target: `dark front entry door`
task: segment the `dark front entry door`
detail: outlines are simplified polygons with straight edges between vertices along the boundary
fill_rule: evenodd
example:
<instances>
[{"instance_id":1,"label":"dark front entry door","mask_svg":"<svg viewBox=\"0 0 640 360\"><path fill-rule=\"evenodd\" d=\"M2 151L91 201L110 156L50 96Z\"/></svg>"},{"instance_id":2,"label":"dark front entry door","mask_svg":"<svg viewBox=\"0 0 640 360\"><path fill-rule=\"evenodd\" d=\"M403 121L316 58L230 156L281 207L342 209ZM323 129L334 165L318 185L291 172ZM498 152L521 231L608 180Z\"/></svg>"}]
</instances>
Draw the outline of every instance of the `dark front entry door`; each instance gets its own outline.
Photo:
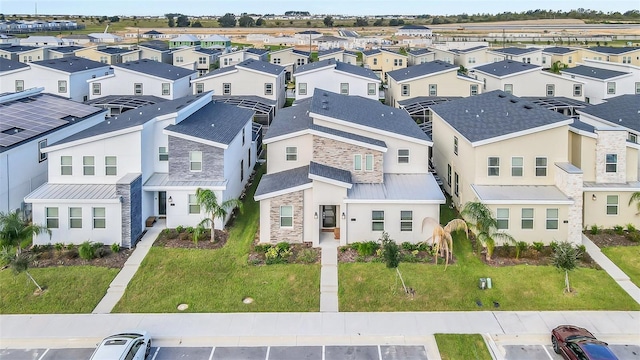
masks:
<instances>
[{"instance_id":1,"label":"dark front entry door","mask_svg":"<svg viewBox=\"0 0 640 360\"><path fill-rule=\"evenodd\" d=\"M323 205L322 208L322 227L325 228L335 228L336 226L336 206L329 206Z\"/></svg>"},{"instance_id":2,"label":"dark front entry door","mask_svg":"<svg viewBox=\"0 0 640 360\"><path fill-rule=\"evenodd\" d=\"M167 192L162 191L158 192L158 213L161 217L166 215L166 206L167 202L166 193Z\"/></svg>"}]
</instances>

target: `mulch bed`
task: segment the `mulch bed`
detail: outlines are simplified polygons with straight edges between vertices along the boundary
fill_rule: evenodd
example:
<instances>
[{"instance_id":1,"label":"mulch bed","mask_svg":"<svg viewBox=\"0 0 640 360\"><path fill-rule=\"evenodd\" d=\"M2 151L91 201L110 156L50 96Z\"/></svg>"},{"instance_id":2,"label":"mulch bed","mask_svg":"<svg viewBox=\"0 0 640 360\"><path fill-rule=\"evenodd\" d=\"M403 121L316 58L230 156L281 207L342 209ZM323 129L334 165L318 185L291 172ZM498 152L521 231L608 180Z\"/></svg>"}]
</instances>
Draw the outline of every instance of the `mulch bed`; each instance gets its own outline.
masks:
<instances>
[{"instance_id":1,"label":"mulch bed","mask_svg":"<svg viewBox=\"0 0 640 360\"><path fill-rule=\"evenodd\" d=\"M631 241L628 237L626 230L621 234L617 234L612 230L601 230L598 234L593 234L589 231L585 231L584 234L595 244L600 248L604 247L617 246L636 246L640 245L640 243Z\"/></svg>"},{"instance_id":2,"label":"mulch bed","mask_svg":"<svg viewBox=\"0 0 640 360\"><path fill-rule=\"evenodd\" d=\"M358 254L357 250L349 247L340 247L338 250L338 262L341 263L370 262L383 262L384 260L382 257L374 255L370 256L362 256ZM428 251L419 251L414 255L412 251L401 249L400 252L401 262L416 262L429 264L435 264L434 258ZM454 255L453 260L449 259L449 264L453 264L457 261ZM437 263L444 263L444 258L439 258Z\"/></svg>"},{"instance_id":3,"label":"mulch bed","mask_svg":"<svg viewBox=\"0 0 640 360\"><path fill-rule=\"evenodd\" d=\"M34 258L30 266L34 268L41 268L63 266L77 266L86 265L111 268L122 268L134 249L121 249L116 253L112 252L110 246L103 246L103 252L107 255L89 260L85 260L79 257L77 247L70 249L56 250L52 247L30 252Z\"/></svg>"},{"instance_id":4,"label":"mulch bed","mask_svg":"<svg viewBox=\"0 0 640 360\"><path fill-rule=\"evenodd\" d=\"M281 263L291 264L295 263L304 264L316 264L320 263L321 257L321 248L312 248L312 243L306 242L302 243L289 244L291 253L291 255L280 262ZM267 246L269 245L260 244L256 241L252 246L248 258L248 264L258 266L267 265L266 256L264 252L256 250L256 246Z\"/></svg>"},{"instance_id":5,"label":"mulch bed","mask_svg":"<svg viewBox=\"0 0 640 360\"><path fill-rule=\"evenodd\" d=\"M197 249L218 249L222 247L227 243L228 237L228 233L229 232L215 229L215 242L210 242L210 231L208 228L199 238L197 244L193 241L193 235L186 230L179 233L174 229L164 229L153 244L155 246L170 248Z\"/></svg>"}]
</instances>

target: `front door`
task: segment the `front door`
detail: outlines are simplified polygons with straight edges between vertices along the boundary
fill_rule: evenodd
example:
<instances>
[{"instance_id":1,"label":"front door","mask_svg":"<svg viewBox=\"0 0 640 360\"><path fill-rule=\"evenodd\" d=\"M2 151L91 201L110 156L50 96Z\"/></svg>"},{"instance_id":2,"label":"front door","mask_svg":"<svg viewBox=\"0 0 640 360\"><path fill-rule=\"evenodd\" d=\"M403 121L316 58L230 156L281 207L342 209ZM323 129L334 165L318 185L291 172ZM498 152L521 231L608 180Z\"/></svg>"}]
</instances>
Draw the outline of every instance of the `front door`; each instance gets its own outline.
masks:
<instances>
[{"instance_id":1,"label":"front door","mask_svg":"<svg viewBox=\"0 0 640 360\"><path fill-rule=\"evenodd\" d=\"M323 205L322 208L322 227L325 228L335 228L336 226L336 206L327 205Z\"/></svg>"},{"instance_id":2,"label":"front door","mask_svg":"<svg viewBox=\"0 0 640 360\"><path fill-rule=\"evenodd\" d=\"M165 191L161 191L159 192L158 193L158 215L163 216L167 215L166 214L166 203L167 205L166 193Z\"/></svg>"}]
</instances>

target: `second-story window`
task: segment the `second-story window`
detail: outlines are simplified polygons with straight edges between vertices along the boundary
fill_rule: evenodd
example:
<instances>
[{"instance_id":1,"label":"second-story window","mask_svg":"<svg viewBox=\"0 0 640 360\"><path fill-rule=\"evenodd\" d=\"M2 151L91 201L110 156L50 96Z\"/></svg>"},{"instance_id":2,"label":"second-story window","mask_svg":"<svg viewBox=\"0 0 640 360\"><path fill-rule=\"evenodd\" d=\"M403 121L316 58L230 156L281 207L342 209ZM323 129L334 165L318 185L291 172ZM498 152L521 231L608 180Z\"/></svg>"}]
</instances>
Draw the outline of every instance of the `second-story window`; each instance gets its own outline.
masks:
<instances>
[{"instance_id":1,"label":"second-story window","mask_svg":"<svg viewBox=\"0 0 640 360\"><path fill-rule=\"evenodd\" d=\"M72 175L72 156L61 156L61 175Z\"/></svg>"},{"instance_id":2,"label":"second-story window","mask_svg":"<svg viewBox=\"0 0 640 360\"><path fill-rule=\"evenodd\" d=\"M20 92L24 90L24 80L15 80L15 92Z\"/></svg>"},{"instance_id":3,"label":"second-story window","mask_svg":"<svg viewBox=\"0 0 640 360\"><path fill-rule=\"evenodd\" d=\"M511 175L515 177L519 177L523 176L523 157L512 157L512 162Z\"/></svg>"},{"instance_id":4,"label":"second-story window","mask_svg":"<svg viewBox=\"0 0 640 360\"><path fill-rule=\"evenodd\" d=\"M547 97L551 97L555 96L555 85L553 84L547 84L546 87L546 95Z\"/></svg>"},{"instance_id":5,"label":"second-story window","mask_svg":"<svg viewBox=\"0 0 640 360\"><path fill-rule=\"evenodd\" d=\"M231 83L223 83L223 95L231 95Z\"/></svg>"},{"instance_id":6,"label":"second-story window","mask_svg":"<svg viewBox=\"0 0 640 360\"><path fill-rule=\"evenodd\" d=\"M109 176L113 176L117 175L117 157L115 156L106 156L105 159L105 175Z\"/></svg>"},{"instance_id":7,"label":"second-story window","mask_svg":"<svg viewBox=\"0 0 640 360\"><path fill-rule=\"evenodd\" d=\"M401 95L404 96L410 96L410 85L408 84L403 84L401 88Z\"/></svg>"},{"instance_id":8,"label":"second-story window","mask_svg":"<svg viewBox=\"0 0 640 360\"><path fill-rule=\"evenodd\" d=\"M307 83L299 83L298 86L298 94L301 95L307 95Z\"/></svg>"},{"instance_id":9,"label":"second-story window","mask_svg":"<svg viewBox=\"0 0 640 360\"><path fill-rule=\"evenodd\" d=\"M607 94L611 95L616 94L616 83L614 82L608 82L607 85Z\"/></svg>"},{"instance_id":10,"label":"second-story window","mask_svg":"<svg viewBox=\"0 0 640 360\"><path fill-rule=\"evenodd\" d=\"M500 162L499 157L488 157L488 176L499 176L499 168Z\"/></svg>"},{"instance_id":11,"label":"second-story window","mask_svg":"<svg viewBox=\"0 0 640 360\"><path fill-rule=\"evenodd\" d=\"M297 147L286 147L285 151L286 153L286 161L297 161Z\"/></svg>"},{"instance_id":12,"label":"second-story window","mask_svg":"<svg viewBox=\"0 0 640 360\"><path fill-rule=\"evenodd\" d=\"M374 158L373 154L366 154L365 157L365 171L373 171L374 169Z\"/></svg>"},{"instance_id":13,"label":"second-story window","mask_svg":"<svg viewBox=\"0 0 640 360\"><path fill-rule=\"evenodd\" d=\"M196 83L196 94L200 94L204 92L204 84L202 83Z\"/></svg>"},{"instance_id":14,"label":"second-story window","mask_svg":"<svg viewBox=\"0 0 640 360\"><path fill-rule=\"evenodd\" d=\"M547 176L547 158L545 157L536 157L535 162L535 170L536 176Z\"/></svg>"},{"instance_id":15,"label":"second-story window","mask_svg":"<svg viewBox=\"0 0 640 360\"><path fill-rule=\"evenodd\" d=\"M159 147L159 151L158 152L159 156L158 160L161 161L168 161L168 157L169 157L167 149L167 147Z\"/></svg>"},{"instance_id":16,"label":"second-story window","mask_svg":"<svg viewBox=\"0 0 640 360\"><path fill-rule=\"evenodd\" d=\"M609 173L613 173L617 172L617 154L606 154L606 172Z\"/></svg>"},{"instance_id":17,"label":"second-story window","mask_svg":"<svg viewBox=\"0 0 640 360\"><path fill-rule=\"evenodd\" d=\"M166 96L170 95L170 83L162 83L162 95Z\"/></svg>"},{"instance_id":18,"label":"second-story window","mask_svg":"<svg viewBox=\"0 0 640 360\"><path fill-rule=\"evenodd\" d=\"M38 152L39 162L43 162L43 161L47 160L47 153L43 152L41 150L47 146L47 139L43 139L38 142Z\"/></svg>"},{"instance_id":19,"label":"second-story window","mask_svg":"<svg viewBox=\"0 0 640 360\"><path fill-rule=\"evenodd\" d=\"M95 160L94 156L83 156L83 175L95 175Z\"/></svg>"},{"instance_id":20,"label":"second-story window","mask_svg":"<svg viewBox=\"0 0 640 360\"><path fill-rule=\"evenodd\" d=\"M134 83L134 95L143 95L143 84L141 83Z\"/></svg>"},{"instance_id":21,"label":"second-story window","mask_svg":"<svg viewBox=\"0 0 640 360\"><path fill-rule=\"evenodd\" d=\"M397 160L399 164L405 164L409 163L409 149L398 149L398 156Z\"/></svg>"},{"instance_id":22,"label":"second-story window","mask_svg":"<svg viewBox=\"0 0 640 360\"><path fill-rule=\"evenodd\" d=\"M429 96L437 96L437 84L429 84Z\"/></svg>"},{"instance_id":23,"label":"second-story window","mask_svg":"<svg viewBox=\"0 0 640 360\"><path fill-rule=\"evenodd\" d=\"M377 88L375 83L368 83L368 95L375 95L376 93Z\"/></svg>"},{"instance_id":24,"label":"second-story window","mask_svg":"<svg viewBox=\"0 0 640 360\"><path fill-rule=\"evenodd\" d=\"M582 96L582 85L580 84L574 84L573 87L573 93L574 97L577 97Z\"/></svg>"},{"instance_id":25,"label":"second-story window","mask_svg":"<svg viewBox=\"0 0 640 360\"><path fill-rule=\"evenodd\" d=\"M478 94L478 86L477 84L473 84L471 85L470 86L470 95L473 96Z\"/></svg>"},{"instance_id":26,"label":"second-story window","mask_svg":"<svg viewBox=\"0 0 640 360\"><path fill-rule=\"evenodd\" d=\"M265 83L264 86L264 91L265 95L272 95L273 93L273 83Z\"/></svg>"},{"instance_id":27,"label":"second-story window","mask_svg":"<svg viewBox=\"0 0 640 360\"><path fill-rule=\"evenodd\" d=\"M513 84L505 84L504 87L504 92L509 94L513 94Z\"/></svg>"},{"instance_id":28,"label":"second-story window","mask_svg":"<svg viewBox=\"0 0 640 360\"><path fill-rule=\"evenodd\" d=\"M360 154L355 154L354 157L354 171L361 171L362 169L362 155Z\"/></svg>"},{"instance_id":29,"label":"second-story window","mask_svg":"<svg viewBox=\"0 0 640 360\"><path fill-rule=\"evenodd\" d=\"M194 172L198 172L202 171L202 151L190 151L189 153L190 171Z\"/></svg>"},{"instance_id":30,"label":"second-story window","mask_svg":"<svg viewBox=\"0 0 640 360\"><path fill-rule=\"evenodd\" d=\"M454 154L457 155L458 155L458 139L455 135L454 137Z\"/></svg>"},{"instance_id":31,"label":"second-story window","mask_svg":"<svg viewBox=\"0 0 640 360\"><path fill-rule=\"evenodd\" d=\"M92 86L92 94L95 95L101 95L101 83L93 83Z\"/></svg>"},{"instance_id":32,"label":"second-story window","mask_svg":"<svg viewBox=\"0 0 640 360\"><path fill-rule=\"evenodd\" d=\"M347 83L341 83L340 86L340 93L343 95L348 95L349 93L349 84Z\"/></svg>"},{"instance_id":33,"label":"second-story window","mask_svg":"<svg viewBox=\"0 0 640 360\"><path fill-rule=\"evenodd\" d=\"M201 64L207 64L207 58L205 57L199 57L198 63Z\"/></svg>"},{"instance_id":34,"label":"second-story window","mask_svg":"<svg viewBox=\"0 0 640 360\"><path fill-rule=\"evenodd\" d=\"M58 92L61 93L66 93L67 91L67 81L65 80L59 80L58 83Z\"/></svg>"}]
</instances>

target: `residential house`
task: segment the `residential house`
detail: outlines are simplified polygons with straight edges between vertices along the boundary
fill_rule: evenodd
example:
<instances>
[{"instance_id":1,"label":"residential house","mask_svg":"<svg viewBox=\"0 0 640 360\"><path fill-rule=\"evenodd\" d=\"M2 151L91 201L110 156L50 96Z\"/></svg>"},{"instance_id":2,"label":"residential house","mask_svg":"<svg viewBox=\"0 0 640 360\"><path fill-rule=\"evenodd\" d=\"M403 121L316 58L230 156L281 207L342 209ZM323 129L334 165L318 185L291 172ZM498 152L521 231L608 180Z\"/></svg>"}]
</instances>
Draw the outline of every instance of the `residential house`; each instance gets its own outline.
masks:
<instances>
[{"instance_id":1,"label":"residential house","mask_svg":"<svg viewBox=\"0 0 640 360\"><path fill-rule=\"evenodd\" d=\"M30 36L20 40L20 45L27 46L43 47L44 46L63 46L63 40L54 36Z\"/></svg>"},{"instance_id":2,"label":"residential house","mask_svg":"<svg viewBox=\"0 0 640 360\"><path fill-rule=\"evenodd\" d=\"M638 77L631 73L579 64L575 67L565 69L561 71L561 76L585 83L584 90L585 101L592 104L599 104L609 98L618 96L622 94L635 94L638 81Z\"/></svg>"},{"instance_id":3,"label":"residential house","mask_svg":"<svg viewBox=\"0 0 640 360\"><path fill-rule=\"evenodd\" d=\"M499 90L521 97L539 97L543 96L552 97L563 97L572 98L581 101L585 100L585 93L583 88L586 83L578 79L572 79L555 74L547 71L543 71L541 66L510 60L504 60L475 67L468 73L482 82L484 90L488 91Z\"/></svg>"},{"instance_id":4,"label":"residential house","mask_svg":"<svg viewBox=\"0 0 640 360\"><path fill-rule=\"evenodd\" d=\"M574 67L579 60L580 53L579 49L574 48L560 47L549 47L542 49L542 59L541 66L544 68L551 68L554 63L558 62L567 66L568 67Z\"/></svg>"},{"instance_id":5,"label":"residential house","mask_svg":"<svg viewBox=\"0 0 640 360\"><path fill-rule=\"evenodd\" d=\"M399 102L410 99L427 96L432 97L468 96L480 94L482 91L482 82L458 73L460 67L437 60L434 61L408 67L404 69L392 71L388 73L388 86L385 102L389 105L395 107L399 107Z\"/></svg>"},{"instance_id":6,"label":"residential house","mask_svg":"<svg viewBox=\"0 0 640 360\"><path fill-rule=\"evenodd\" d=\"M619 47L598 46L594 47L586 48L581 49L582 56L581 59L589 59L619 63L640 66L640 47Z\"/></svg>"},{"instance_id":7,"label":"residential house","mask_svg":"<svg viewBox=\"0 0 640 360\"><path fill-rule=\"evenodd\" d=\"M164 63L171 64L173 63L173 57L168 45L164 41L156 40L140 43L138 46L140 59L147 59Z\"/></svg>"},{"instance_id":8,"label":"residential house","mask_svg":"<svg viewBox=\"0 0 640 360\"><path fill-rule=\"evenodd\" d=\"M486 205L492 212L497 222L498 231L506 231L518 241L545 243L567 241L580 245L582 240L582 170L569 162L569 126L573 123L573 119L502 91L496 90L479 95L441 103L431 107L433 127L433 160L437 173L443 181L443 187L451 196L454 204L459 210L468 202L478 201Z\"/></svg>"},{"instance_id":9,"label":"residential house","mask_svg":"<svg viewBox=\"0 0 640 360\"><path fill-rule=\"evenodd\" d=\"M225 67L234 65L242 62L246 60L251 59L262 61L268 61L269 50L267 49L248 48L226 53L219 56L219 62L220 67Z\"/></svg>"},{"instance_id":10,"label":"residential house","mask_svg":"<svg viewBox=\"0 0 640 360\"><path fill-rule=\"evenodd\" d=\"M421 229L421 223L424 217L439 218L439 208L445 199L432 174L428 170L427 159L431 141L405 112L359 96L347 96L316 88L312 98L299 101L297 105L280 110L267 132L264 140L268 153L267 172L261 179L254 197L260 204L260 243L275 243L283 241L293 243L309 242L318 247L321 240L328 241L327 237L339 239L341 245L362 241L376 241L385 232L398 243L424 241L434 229Z\"/></svg>"},{"instance_id":11,"label":"residential house","mask_svg":"<svg viewBox=\"0 0 640 360\"><path fill-rule=\"evenodd\" d=\"M202 76L210 71L218 61L221 51L214 49L205 49L198 46L193 47L184 47L173 50L172 54L173 56L173 65L195 70L198 72L199 76Z\"/></svg>"},{"instance_id":12,"label":"residential house","mask_svg":"<svg viewBox=\"0 0 640 360\"><path fill-rule=\"evenodd\" d=\"M376 49L363 52L363 66L370 69L375 73L386 83L387 81L387 73L391 71L406 68L408 64L407 60L408 60L407 56L387 49Z\"/></svg>"},{"instance_id":13,"label":"residential house","mask_svg":"<svg viewBox=\"0 0 640 360\"><path fill-rule=\"evenodd\" d=\"M42 88L19 92L0 95L0 102L0 156L0 192L0 212L5 213L19 209L26 210L23 203L23 198L32 191L47 181L48 155L40 150L49 144L53 143L105 120L105 110L77 103L60 97L42 93Z\"/></svg>"},{"instance_id":14,"label":"residential house","mask_svg":"<svg viewBox=\"0 0 640 360\"><path fill-rule=\"evenodd\" d=\"M449 64L454 64L455 60L457 56L457 53L448 48L429 48L429 50L433 52L434 60L437 60L442 61Z\"/></svg>"},{"instance_id":15,"label":"residential house","mask_svg":"<svg viewBox=\"0 0 640 360\"><path fill-rule=\"evenodd\" d=\"M24 91L24 80L26 72L28 72L30 68L29 64L0 57L0 94Z\"/></svg>"},{"instance_id":16,"label":"residential house","mask_svg":"<svg viewBox=\"0 0 640 360\"><path fill-rule=\"evenodd\" d=\"M88 36L90 40L91 43L96 43L100 44L105 43L117 43L122 42L123 38L117 35L108 33L89 33Z\"/></svg>"},{"instance_id":17,"label":"residential house","mask_svg":"<svg viewBox=\"0 0 640 360\"><path fill-rule=\"evenodd\" d=\"M287 82L291 81L292 75L298 67L306 64L310 62L311 54L310 52L303 51L292 48L288 48L275 51L271 51L270 56L270 63L285 67L285 78Z\"/></svg>"},{"instance_id":18,"label":"residential house","mask_svg":"<svg viewBox=\"0 0 640 360\"><path fill-rule=\"evenodd\" d=\"M358 55L354 52L338 48L331 49L318 51L318 60L320 61L324 60L333 59L336 61L343 62L350 64L357 65L357 57Z\"/></svg>"},{"instance_id":19,"label":"residential house","mask_svg":"<svg viewBox=\"0 0 640 360\"><path fill-rule=\"evenodd\" d=\"M149 30L140 35L142 37L140 38L149 39L157 39L162 38L164 34L158 31L154 30Z\"/></svg>"},{"instance_id":20,"label":"residential house","mask_svg":"<svg viewBox=\"0 0 640 360\"><path fill-rule=\"evenodd\" d=\"M109 47L101 45L91 47L87 47L76 51L76 56L92 60L111 65L138 60L140 59L140 50L132 48L130 49L125 48Z\"/></svg>"},{"instance_id":21,"label":"residential house","mask_svg":"<svg viewBox=\"0 0 640 360\"><path fill-rule=\"evenodd\" d=\"M197 36L190 34L184 34L179 36L178 36L169 40L169 47L173 49L174 48L178 48L186 46L191 47L200 46L201 40Z\"/></svg>"},{"instance_id":22,"label":"residential house","mask_svg":"<svg viewBox=\"0 0 640 360\"><path fill-rule=\"evenodd\" d=\"M94 78L87 81L91 90L90 100L108 95L151 95L170 100L193 94L190 82L197 77L195 71L147 59L112 65L113 73L108 75Z\"/></svg>"},{"instance_id":23,"label":"residential house","mask_svg":"<svg viewBox=\"0 0 640 360\"><path fill-rule=\"evenodd\" d=\"M487 62L487 46L481 45L462 49L453 49L449 50L455 54L453 63L456 65L462 66L468 69Z\"/></svg>"},{"instance_id":24,"label":"residential house","mask_svg":"<svg viewBox=\"0 0 640 360\"><path fill-rule=\"evenodd\" d=\"M197 188L213 190L220 202L240 197L255 163L255 145L252 141L252 111L225 104L214 103L209 92L142 107L115 117L54 143L43 149L49 158L48 181L26 197L25 201L32 204L34 222L47 225L53 235L34 236L34 244L98 242L133 247L142 235L148 217L166 217L166 226L173 228L180 226L196 226L208 216L194 198ZM221 229L228 218L215 220L215 228Z\"/></svg>"},{"instance_id":25,"label":"residential house","mask_svg":"<svg viewBox=\"0 0 640 360\"><path fill-rule=\"evenodd\" d=\"M543 58L542 49L533 47L529 48L509 47L508 48L492 49L487 49L487 61L499 62L505 60L510 60L539 66L543 66L542 59Z\"/></svg>"},{"instance_id":26,"label":"residential house","mask_svg":"<svg viewBox=\"0 0 640 360\"><path fill-rule=\"evenodd\" d=\"M57 59L67 57L75 57L77 51L84 48L77 46L59 46L61 47L49 48L47 50L48 54L47 59Z\"/></svg>"},{"instance_id":27,"label":"residential house","mask_svg":"<svg viewBox=\"0 0 640 360\"><path fill-rule=\"evenodd\" d=\"M333 59L329 59L311 63L298 67L294 75L296 83L296 100L300 100L313 96L315 89L324 89L345 95L356 95L375 100L379 100L379 90L381 82L377 75L370 70L359 66L337 61Z\"/></svg>"},{"instance_id":28,"label":"residential house","mask_svg":"<svg viewBox=\"0 0 640 360\"><path fill-rule=\"evenodd\" d=\"M6 46L0 47L0 57L7 59L28 63L34 61L40 61L45 59L46 53L45 54L46 49L42 47L38 47L18 45L14 46Z\"/></svg>"},{"instance_id":29,"label":"residential house","mask_svg":"<svg viewBox=\"0 0 640 360\"><path fill-rule=\"evenodd\" d=\"M308 30L304 31L298 32L293 35L293 37L299 40L300 40L300 44L309 44L312 40L323 36L324 35L320 32L313 30Z\"/></svg>"},{"instance_id":30,"label":"residential house","mask_svg":"<svg viewBox=\"0 0 640 360\"><path fill-rule=\"evenodd\" d=\"M203 48L220 50L224 52L231 50L231 40L224 36L215 34L207 37L201 40L200 45Z\"/></svg>"},{"instance_id":31,"label":"residential house","mask_svg":"<svg viewBox=\"0 0 640 360\"><path fill-rule=\"evenodd\" d=\"M396 36L410 36L423 37L432 38L432 30L426 26L420 25L405 25L401 27L396 31Z\"/></svg>"},{"instance_id":32,"label":"residential house","mask_svg":"<svg viewBox=\"0 0 640 360\"><path fill-rule=\"evenodd\" d=\"M315 45L319 51L331 49L336 48L348 48L350 43L348 38L337 37L330 35L323 35L312 40L312 45Z\"/></svg>"},{"instance_id":33,"label":"residential house","mask_svg":"<svg viewBox=\"0 0 640 360\"><path fill-rule=\"evenodd\" d=\"M12 35L2 33L1 35L0 33L0 46L13 46L20 45L20 38L18 38ZM2 31L2 25L0 22L0 31Z\"/></svg>"},{"instance_id":34,"label":"residential house","mask_svg":"<svg viewBox=\"0 0 640 360\"><path fill-rule=\"evenodd\" d=\"M85 34L68 34L70 35L65 35L61 36L61 38L65 44L70 45L68 46L77 45L84 45L89 44L92 42L92 38Z\"/></svg>"},{"instance_id":35,"label":"residential house","mask_svg":"<svg viewBox=\"0 0 640 360\"><path fill-rule=\"evenodd\" d=\"M413 49L407 52L407 57L408 65L411 66L433 61L435 60L435 53L429 49Z\"/></svg>"}]
</instances>

